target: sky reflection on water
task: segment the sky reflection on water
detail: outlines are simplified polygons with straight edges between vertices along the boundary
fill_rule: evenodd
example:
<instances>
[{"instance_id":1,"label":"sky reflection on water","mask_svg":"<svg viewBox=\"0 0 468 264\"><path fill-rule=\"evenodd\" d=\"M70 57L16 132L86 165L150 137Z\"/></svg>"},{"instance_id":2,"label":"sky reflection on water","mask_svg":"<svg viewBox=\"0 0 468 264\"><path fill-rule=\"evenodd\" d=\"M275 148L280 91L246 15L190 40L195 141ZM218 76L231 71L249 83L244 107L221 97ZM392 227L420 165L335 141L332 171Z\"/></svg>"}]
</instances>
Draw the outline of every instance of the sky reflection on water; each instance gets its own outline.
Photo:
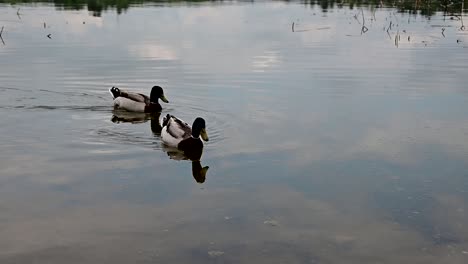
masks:
<instances>
[{"instance_id":1,"label":"sky reflection on water","mask_svg":"<svg viewBox=\"0 0 468 264\"><path fill-rule=\"evenodd\" d=\"M120 16L110 11L94 18L85 11L61 11L45 5L23 6L21 21L16 16L16 7L1 6L5 45L0 47L0 190L1 263L147 263L268 263L464 263L468 260L467 201L468 116L465 79L468 35L459 29L459 20L445 20L438 14L430 18L397 13L392 9L377 9L375 22L366 10L368 32L360 35L361 26L353 16L360 13L346 8L321 13L320 7L308 8L294 3L266 2L251 4L242 3L133 7ZM188 121L199 115L205 118L209 135L200 165L209 167L203 185L194 180L192 161L171 159L155 132L153 119L117 120L107 89L113 85L145 93L155 84L162 85L171 104L165 105L162 115L171 113ZM386 32L390 19L400 26ZM395 47L394 37L401 33L401 42ZM294 21L296 32L290 30Z\"/></svg>"}]
</instances>

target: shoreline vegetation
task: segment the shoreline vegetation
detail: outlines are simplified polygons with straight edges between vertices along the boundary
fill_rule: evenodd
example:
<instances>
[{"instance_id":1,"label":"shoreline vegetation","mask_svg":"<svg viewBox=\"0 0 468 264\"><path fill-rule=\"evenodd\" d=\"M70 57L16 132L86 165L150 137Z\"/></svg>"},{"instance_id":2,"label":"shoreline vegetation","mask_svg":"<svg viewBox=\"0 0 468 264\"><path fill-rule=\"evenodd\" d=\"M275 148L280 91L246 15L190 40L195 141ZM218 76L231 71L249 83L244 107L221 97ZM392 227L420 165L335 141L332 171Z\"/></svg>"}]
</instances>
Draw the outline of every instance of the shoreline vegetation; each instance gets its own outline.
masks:
<instances>
[{"instance_id":1,"label":"shoreline vegetation","mask_svg":"<svg viewBox=\"0 0 468 264\"><path fill-rule=\"evenodd\" d=\"M352 9L365 7L370 8L395 8L402 12L427 16L431 16L437 12L443 12L449 15L456 15L462 12L467 12L468 0L340 0L305 0L296 2L311 7L319 7L325 12L329 9L346 7ZM182 3L188 5L192 4L233 2L231 1L224 1L214 0L210 1L204 0L185 1L175 0L168 0L164 1L156 0L38 0L0 0L0 3L15 5L19 4L24 5L41 3L48 4L53 4L57 9L72 10L79 10L86 9L91 12L95 16L100 16L102 12L113 8L119 14L133 6L145 5L146 4L162 5L178 3ZM286 0L282 2L295 2ZM256 2L253 0L249 2Z\"/></svg>"}]
</instances>

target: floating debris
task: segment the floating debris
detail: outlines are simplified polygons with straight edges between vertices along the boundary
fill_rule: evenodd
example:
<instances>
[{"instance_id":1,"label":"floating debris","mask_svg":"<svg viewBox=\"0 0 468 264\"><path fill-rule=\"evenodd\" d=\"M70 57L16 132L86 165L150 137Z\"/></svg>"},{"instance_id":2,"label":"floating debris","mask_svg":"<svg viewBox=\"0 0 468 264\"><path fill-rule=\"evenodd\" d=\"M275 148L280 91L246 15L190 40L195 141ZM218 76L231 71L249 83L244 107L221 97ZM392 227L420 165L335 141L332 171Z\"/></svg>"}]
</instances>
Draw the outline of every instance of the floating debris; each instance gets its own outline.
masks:
<instances>
[{"instance_id":1,"label":"floating debris","mask_svg":"<svg viewBox=\"0 0 468 264\"><path fill-rule=\"evenodd\" d=\"M272 226L277 226L280 224L275 220L267 220L263 222L264 224Z\"/></svg>"},{"instance_id":2,"label":"floating debris","mask_svg":"<svg viewBox=\"0 0 468 264\"><path fill-rule=\"evenodd\" d=\"M229 216L225 216L224 218L225 220L229 220L233 218Z\"/></svg>"},{"instance_id":3,"label":"floating debris","mask_svg":"<svg viewBox=\"0 0 468 264\"><path fill-rule=\"evenodd\" d=\"M225 254L224 253L223 251L219 251L213 250L215 251L208 251L208 255L213 258L219 257Z\"/></svg>"},{"instance_id":4,"label":"floating debris","mask_svg":"<svg viewBox=\"0 0 468 264\"><path fill-rule=\"evenodd\" d=\"M50 40L51 38L51 34L48 34L47 36Z\"/></svg>"}]
</instances>

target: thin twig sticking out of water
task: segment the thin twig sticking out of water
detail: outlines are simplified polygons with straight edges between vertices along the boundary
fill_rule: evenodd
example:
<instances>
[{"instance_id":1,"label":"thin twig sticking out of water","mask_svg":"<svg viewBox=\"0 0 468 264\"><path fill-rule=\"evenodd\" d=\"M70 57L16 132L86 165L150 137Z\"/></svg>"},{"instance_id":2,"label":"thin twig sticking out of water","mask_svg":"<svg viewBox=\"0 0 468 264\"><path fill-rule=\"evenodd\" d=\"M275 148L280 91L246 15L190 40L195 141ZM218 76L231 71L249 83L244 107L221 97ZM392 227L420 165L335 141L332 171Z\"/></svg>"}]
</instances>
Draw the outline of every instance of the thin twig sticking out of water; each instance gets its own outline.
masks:
<instances>
[{"instance_id":1,"label":"thin twig sticking out of water","mask_svg":"<svg viewBox=\"0 0 468 264\"><path fill-rule=\"evenodd\" d=\"M358 14L356 14L353 16L358 23L361 24L358 18L357 17Z\"/></svg>"},{"instance_id":2,"label":"thin twig sticking out of water","mask_svg":"<svg viewBox=\"0 0 468 264\"><path fill-rule=\"evenodd\" d=\"M398 49L399 45L400 37L399 30L398 30L396 35L395 36L395 45Z\"/></svg>"},{"instance_id":3,"label":"thin twig sticking out of water","mask_svg":"<svg viewBox=\"0 0 468 264\"><path fill-rule=\"evenodd\" d=\"M19 12L20 10L20 8L18 8L17 13L18 18L21 20L21 17Z\"/></svg>"},{"instance_id":4,"label":"thin twig sticking out of water","mask_svg":"<svg viewBox=\"0 0 468 264\"><path fill-rule=\"evenodd\" d=\"M441 31L441 33L445 39L445 33L444 35L445 28L442 28Z\"/></svg>"},{"instance_id":5,"label":"thin twig sticking out of water","mask_svg":"<svg viewBox=\"0 0 468 264\"><path fill-rule=\"evenodd\" d=\"M390 21L390 23L387 29L386 30L388 37L389 35L390 41L392 39L391 36L390 32L388 31L391 30L392 25L392 21Z\"/></svg>"},{"instance_id":6,"label":"thin twig sticking out of water","mask_svg":"<svg viewBox=\"0 0 468 264\"><path fill-rule=\"evenodd\" d=\"M463 21L463 17L464 5L464 1L462 1L462 4L460 16L461 23L462 25L460 29L463 31L465 30L465 27Z\"/></svg>"},{"instance_id":7,"label":"thin twig sticking out of water","mask_svg":"<svg viewBox=\"0 0 468 264\"><path fill-rule=\"evenodd\" d=\"M361 36L364 32L365 34L368 30L368 29L365 25L365 19L363 9L361 9L362 13L362 21Z\"/></svg>"},{"instance_id":8,"label":"thin twig sticking out of water","mask_svg":"<svg viewBox=\"0 0 468 264\"><path fill-rule=\"evenodd\" d=\"M305 32L315 30L311 28L301 29L300 28L298 29L295 28L296 24L297 23L293 22L291 28L292 32ZM324 30L332 28L328 26L324 26L326 27L321 27L314 29L317 30Z\"/></svg>"},{"instance_id":9,"label":"thin twig sticking out of water","mask_svg":"<svg viewBox=\"0 0 468 264\"><path fill-rule=\"evenodd\" d=\"M4 26L2 26L2 28L0 32L0 38L3 44L4 46L5 44L5 43L3 39L2 34L4 30Z\"/></svg>"}]
</instances>

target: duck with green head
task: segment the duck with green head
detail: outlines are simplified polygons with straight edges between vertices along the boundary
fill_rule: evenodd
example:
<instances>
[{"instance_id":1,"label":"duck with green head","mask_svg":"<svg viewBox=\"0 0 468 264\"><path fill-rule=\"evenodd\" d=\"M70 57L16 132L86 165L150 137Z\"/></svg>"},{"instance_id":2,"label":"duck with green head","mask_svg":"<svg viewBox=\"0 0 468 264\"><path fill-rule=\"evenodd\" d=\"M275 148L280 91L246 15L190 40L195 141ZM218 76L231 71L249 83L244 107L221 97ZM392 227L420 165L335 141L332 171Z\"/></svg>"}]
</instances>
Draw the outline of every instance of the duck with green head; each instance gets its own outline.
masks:
<instances>
[{"instance_id":1,"label":"duck with green head","mask_svg":"<svg viewBox=\"0 0 468 264\"><path fill-rule=\"evenodd\" d=\"M161 112L162 108L158 100L160 99L166 103L170 102L166 99L163 90L160 86L153 86L149 97L143 94L126 91L119 88L115 87L110 88L109 91L114 99L114 108L119 109L123 109L132 112L152 113L157 112Z\"/></svg>"},{"instance_id":2,"label":"duck with green head","mask_svg":"<svg viewBox=\"0 0 468 264\"><path fill-rule=\"evenodd\" d=\"M161 138L164 144L170 147L176 148L184 152L191 160L195 160L199 159L198 155L201 156L202 151L203 147L203 143L200 137L205 141L209 140L206 130L206 126L204 118L199 117L195 119L192 126L191 126L182 120L169 114L163 119L163 127L161 133Z\"/></svg>"}]
</instances>

